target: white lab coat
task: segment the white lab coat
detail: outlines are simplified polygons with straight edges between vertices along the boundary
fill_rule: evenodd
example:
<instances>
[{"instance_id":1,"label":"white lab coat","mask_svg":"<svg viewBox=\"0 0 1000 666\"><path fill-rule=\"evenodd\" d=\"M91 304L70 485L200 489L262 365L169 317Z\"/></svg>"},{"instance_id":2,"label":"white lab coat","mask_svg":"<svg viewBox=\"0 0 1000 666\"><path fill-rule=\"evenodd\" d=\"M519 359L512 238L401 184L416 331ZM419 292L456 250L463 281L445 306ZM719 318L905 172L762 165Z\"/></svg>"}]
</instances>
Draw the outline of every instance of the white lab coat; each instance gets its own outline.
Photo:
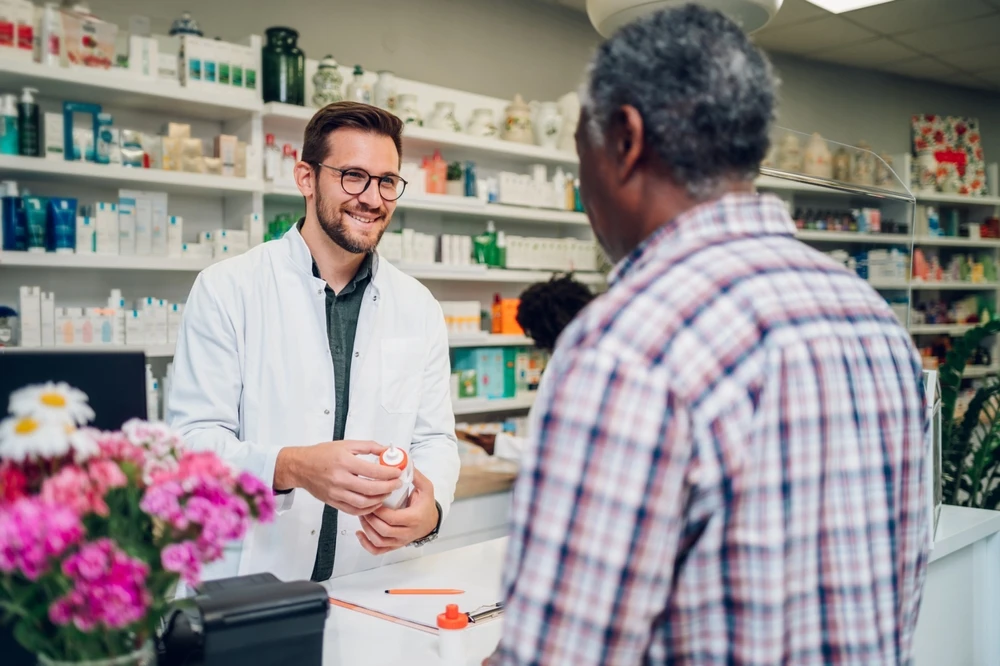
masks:
<instances>
[{"instance_id":1,"label":"white lab coat","mask_svg":"<svg viewBox=\"0 0 1000 666\"><path fill-rule=\"evenodd\" d=\"M261 245L242 255L214 265L200 273L187 301L174 360L167 421L192 448L214 451L237 468L251 471L270 485L278 452L284 446L308 445L331 440L334 432L334 376L327 335L324 280L313 276L311 254L296 227L281 239ZM433 484L445 517L453 500L459 465L450 392L449 344L441 307L423 285L376 256L360 313L352 359L345 439L371 440L408 449L413 463ZM277 498L279 514L273 523L254 527L242 543L231 545L222 561L205 569L205 579L269 571L282 580L308 579L314 566L324 504L299 488ZM360 519L339 513L334 577L418 556L421 549L409 547L378 557L367 554L356 539Z\"/></svg>"}]
</instances>

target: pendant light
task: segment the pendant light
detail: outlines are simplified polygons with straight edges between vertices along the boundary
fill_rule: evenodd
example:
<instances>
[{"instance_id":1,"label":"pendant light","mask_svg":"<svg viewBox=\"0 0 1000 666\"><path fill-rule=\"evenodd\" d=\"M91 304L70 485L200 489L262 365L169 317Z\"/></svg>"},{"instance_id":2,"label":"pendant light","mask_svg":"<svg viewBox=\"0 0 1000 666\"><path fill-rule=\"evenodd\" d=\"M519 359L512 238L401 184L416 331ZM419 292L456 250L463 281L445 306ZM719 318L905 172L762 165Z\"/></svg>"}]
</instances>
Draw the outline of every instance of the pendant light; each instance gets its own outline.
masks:
<instances>
[{"instance_id":1,"label":"pendant light","mask_svg":"<svg viewBox=\"0 0 1000 666\"><path fill-rule=\"evenodd\" d=\"M690 0L587 0L587 12L591 22L602 36L609 37L620 27L644 15L661 9L689 4ZM748 34L765 26L777 13L781 6L783 0L696 0L696 4L720 11L736 21Z\"/></svg>"}]
</instances>

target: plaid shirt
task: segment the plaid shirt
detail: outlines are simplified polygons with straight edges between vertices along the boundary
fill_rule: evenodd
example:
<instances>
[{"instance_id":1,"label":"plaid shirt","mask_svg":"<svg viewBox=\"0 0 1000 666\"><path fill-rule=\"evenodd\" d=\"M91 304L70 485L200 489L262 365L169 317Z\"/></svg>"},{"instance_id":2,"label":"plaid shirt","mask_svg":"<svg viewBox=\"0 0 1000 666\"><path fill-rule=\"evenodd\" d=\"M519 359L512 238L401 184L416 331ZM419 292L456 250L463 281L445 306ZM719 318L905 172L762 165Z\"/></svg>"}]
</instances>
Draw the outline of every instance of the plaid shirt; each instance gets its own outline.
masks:
<instances>
[{"instance_id":1,"label":"plaid shirt","mask_svg":"<svg viewBox=\"0 0 1000 666\"><path fill-rule=\"evenodd\" d=\"M794 226L781 201L771 196L729 195L693 210L665 225L615 268L610 291L592 304L563 335L533 412L532 437L514 493L512 534L505 575L507 602L503 639L490 664L861 665L906 663L910 657L928 551L928 519L922 483L926 420L919 357L885 301L861 279L793 238Z\"/></svg>"}]
</instances>

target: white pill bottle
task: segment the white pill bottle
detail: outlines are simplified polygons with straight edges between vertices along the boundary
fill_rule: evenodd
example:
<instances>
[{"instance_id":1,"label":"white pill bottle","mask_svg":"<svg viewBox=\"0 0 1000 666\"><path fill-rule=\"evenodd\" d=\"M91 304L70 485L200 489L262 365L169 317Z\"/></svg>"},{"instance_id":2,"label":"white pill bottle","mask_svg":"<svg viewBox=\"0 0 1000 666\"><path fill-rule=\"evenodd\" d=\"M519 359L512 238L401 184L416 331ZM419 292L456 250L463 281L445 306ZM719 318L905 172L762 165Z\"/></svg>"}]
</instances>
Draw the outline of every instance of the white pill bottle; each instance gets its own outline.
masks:
<instances>
[{"instance_id":1,"label":"white pill bottle","mask_svg":"<svg viewBox=\"0 0 1000 666\"><path fill-rule=\"evenodd\" d=\"M392 509L400 509L406 506L413 487L413 468L405 451L391 444L379 457L380 464L389 467L396 467L402 471L401 477L402 485L383 501L383 506Z\"/></svg>"}]
</instances>

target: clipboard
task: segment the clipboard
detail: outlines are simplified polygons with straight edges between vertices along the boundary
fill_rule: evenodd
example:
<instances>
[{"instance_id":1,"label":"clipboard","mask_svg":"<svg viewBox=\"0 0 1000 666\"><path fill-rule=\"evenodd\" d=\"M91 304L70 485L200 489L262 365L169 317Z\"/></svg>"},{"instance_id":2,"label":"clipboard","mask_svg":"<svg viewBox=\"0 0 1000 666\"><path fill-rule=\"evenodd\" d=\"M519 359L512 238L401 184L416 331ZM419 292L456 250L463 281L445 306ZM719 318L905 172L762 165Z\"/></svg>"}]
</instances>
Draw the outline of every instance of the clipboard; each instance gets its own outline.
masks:
<instances>
[{"instance_id":1,"label":"clipboard","mask_svg":"<svg viewBox=\"0 0 1000 666\"><path fill-rule=\"evenodd\" d=\"M482 624L502 616L503 610L500 579L508 539L502 538L437 554L418 558L330 580L326 585L333 605L429 633L437 634L436 619L448 603L457 603L461 611L469 615L471 624ZM386 595L385 588L452 588L465 590L464 594L447 596Z\"/></svg>"}]
</instances>

